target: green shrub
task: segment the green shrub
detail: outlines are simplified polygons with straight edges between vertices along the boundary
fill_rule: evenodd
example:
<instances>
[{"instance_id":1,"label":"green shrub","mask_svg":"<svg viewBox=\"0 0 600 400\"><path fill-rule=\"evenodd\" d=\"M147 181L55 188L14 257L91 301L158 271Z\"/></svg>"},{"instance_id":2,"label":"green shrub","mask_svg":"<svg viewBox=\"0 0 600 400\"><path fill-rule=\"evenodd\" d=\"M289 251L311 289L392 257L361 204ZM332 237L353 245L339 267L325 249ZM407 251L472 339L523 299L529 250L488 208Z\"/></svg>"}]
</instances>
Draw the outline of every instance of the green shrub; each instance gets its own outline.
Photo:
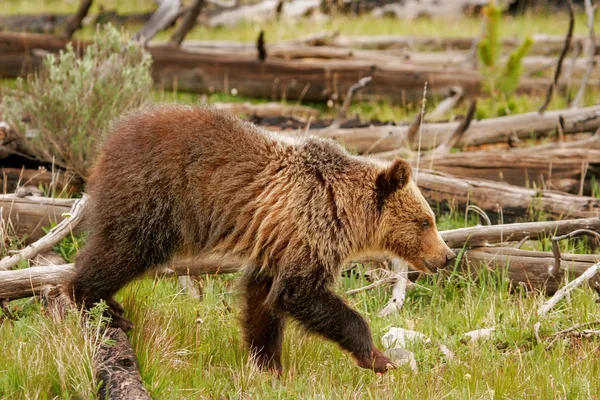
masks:
<instances>
[{"instance_id":1,"label":"green shrub","mask_svg":"<svg viewBox=\"0 0 600 400\"><path fill-rule=\"evenodd\" d=\"M113 118L124 112L138 107L149 99L152 82L150 72L151 58L140 43L128 40L114 27L108 25L98 29L92 44L86 47L82 57L78 57L77 52L71 45L57 55L46 55L40 74L29 75L25 83L21 78L17 83L17 88L3 98L4 116L16 130L35 156L44 161L52 162L87 178L106 129Z\"/></svg>"},{"instance_id":2,"label":"green shrub","mask_svg":"<svg viewBox=\"0 0 600 400\"><path fill-rule=\"evenodd\" d=\"M500 94L506 97L510 96L518 86L521 77L522 69L522 60L528 52L533 42L530 37L526 37L519 47L510 54L507 61L503 67L499 65L499 61L501 49L499 34L502 11L494 2L490 2L490 5L485 8L485 29L482 37L479 43L478 54L482 67L482 74L485 79L485 88L493 98Z\"/></svg>"}]
</instances>

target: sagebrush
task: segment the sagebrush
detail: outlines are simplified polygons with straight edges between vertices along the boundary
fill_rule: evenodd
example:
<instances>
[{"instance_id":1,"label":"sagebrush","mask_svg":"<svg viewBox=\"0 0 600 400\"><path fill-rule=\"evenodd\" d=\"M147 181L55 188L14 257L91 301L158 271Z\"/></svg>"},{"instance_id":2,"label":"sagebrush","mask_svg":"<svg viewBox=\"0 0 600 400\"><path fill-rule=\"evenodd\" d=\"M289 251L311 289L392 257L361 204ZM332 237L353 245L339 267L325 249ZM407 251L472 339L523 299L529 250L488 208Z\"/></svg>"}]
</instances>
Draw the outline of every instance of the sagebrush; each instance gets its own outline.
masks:
<instances>
[{"instance_id":1,"label":"sagebrush","mask_svg":"<svg viewBox=\"0 0 600 400\"><path fill-rule=\"evenodd\" d=\"M150 98L152 80L150 72L151 58L140 43L130 40L109 24L98 28L92 43L86 47L81 58L71 44L57 55L52 54L45 57L39 73L28 76L26 80L18 80L16 89L3 98L4 117L17 131L22 141L27 143L31 153L43 161L52 162L63 168L69 169L86 178L103 138L103 133L112 119L124 112L138 107Z\"/></svg>"}]
</instances>

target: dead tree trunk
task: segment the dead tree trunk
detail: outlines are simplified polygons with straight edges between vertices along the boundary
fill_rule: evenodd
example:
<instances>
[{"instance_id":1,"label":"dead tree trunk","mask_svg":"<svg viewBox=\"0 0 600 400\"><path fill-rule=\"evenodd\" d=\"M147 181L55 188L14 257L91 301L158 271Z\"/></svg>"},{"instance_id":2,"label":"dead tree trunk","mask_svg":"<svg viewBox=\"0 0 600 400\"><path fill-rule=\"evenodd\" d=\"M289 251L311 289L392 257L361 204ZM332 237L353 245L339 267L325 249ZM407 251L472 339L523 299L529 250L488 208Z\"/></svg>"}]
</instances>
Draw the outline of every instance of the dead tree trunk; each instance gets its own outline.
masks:
<instances>
[{"instance_id":1,"label":"dead tree trunk","mask_svg":"<svg viewBox=\"0 0 600 400\"><path fill-rule=\"evenodd\" d=\"M104 333L103 341L98 344L99 348L93 360L93 365L96 375L101 382L99 390L99 398L113 400L150 400L151 398L144 386L142 379L139 372L139 367L135 353L131 345L127 334L118 328L112 328L108 327Z\"/></svg>"}]
</instances>

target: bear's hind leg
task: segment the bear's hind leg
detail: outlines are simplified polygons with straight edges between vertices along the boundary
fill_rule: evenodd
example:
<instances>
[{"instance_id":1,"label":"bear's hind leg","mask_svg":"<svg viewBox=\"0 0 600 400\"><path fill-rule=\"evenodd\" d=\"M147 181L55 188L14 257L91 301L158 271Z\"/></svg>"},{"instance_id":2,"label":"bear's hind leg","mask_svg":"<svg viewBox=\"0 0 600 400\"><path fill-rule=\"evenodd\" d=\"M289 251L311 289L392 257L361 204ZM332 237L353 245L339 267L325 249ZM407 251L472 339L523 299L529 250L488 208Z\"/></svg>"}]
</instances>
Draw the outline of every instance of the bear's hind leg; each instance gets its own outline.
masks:
<instances>
[{"instance_id":1,"label":"bear's hind leg","mask_svg":"<svg viewBox=\"0 0 600 400\"><path fill-rule=\"evenodd\" d=\"M391 360L374 346L370 330L364 318L351 308L340 298L329 289L321 284L312 282L306 278L289 278L283 284L283 289L278 300L284 310L297 320L306 329L311 332L316 333L338 343L342 348L350 352L360 367L382 373L395 368Z\"/></svg>"},{"instance_id":2,"label":"bear's hind leg","mask_svg":"<svg viewBox=\"0 0 600 400\"><path fill-rule=\"evenodd\" d=\"M150 268L157 264L156 260L161 261L168 259L171 255L166 253L159 257L152 253L153 247L136 243L129 246L124 243L113 244L98 234L92 234L86 245L77 255L75 273L67 287L68 294L77 303L88 309L101 300L105 301L109 308L106 313L112 320L111 325L126 330L130 329L133 325L130 321L123 317L123 308L113 297L118 290Z\"/></svg>"},{"instance_id":3,"label":"bear's hind leg","mask_svg":"<svg viewBox=\"0 0 600 400\"><path fill-rule=\"evenodd\" d=\"M258 277L245 277L242 282L244 292L244 310L242 316L242 323L245 341L250 350L251 357L253 357L258 366L264 369L272 370L278 374L282 373L281 356L281 352L283 339L284 317L282 314L265 303L267 297L271 288L272 282L270 278Z\"/></svg>"}]
</instances>

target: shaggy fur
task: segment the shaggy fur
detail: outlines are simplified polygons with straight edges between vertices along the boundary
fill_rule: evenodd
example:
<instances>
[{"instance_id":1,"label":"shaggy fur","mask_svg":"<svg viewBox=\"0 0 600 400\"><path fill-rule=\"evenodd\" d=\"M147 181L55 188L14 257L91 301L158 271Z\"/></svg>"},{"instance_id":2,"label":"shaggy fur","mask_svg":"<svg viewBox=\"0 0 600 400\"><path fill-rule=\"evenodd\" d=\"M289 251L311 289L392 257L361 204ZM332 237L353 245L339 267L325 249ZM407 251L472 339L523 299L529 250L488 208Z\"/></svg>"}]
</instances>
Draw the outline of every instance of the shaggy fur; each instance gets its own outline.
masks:
<instances>
[{"instance_id":1,"label":"shaggy fur","mask_svg":"<svg viewBox=\"0 0 600 400\"><path fill-rule=\"evenodd\" d=\"M120 307L112 298L117 290L148 269L168 261L176 254L235 257L246 265L242 279L245 295L245 304L242 320L245 340L257 362L264 367L281 371L280 355L285 316L291 316L308 330L334 341L352 354L360 366L382 373L394 365L375 347L366 321L330 290L345 261L363 252L384 252L405 258L417 268L429 272L443 267L454 255L437 233L433 213L411 179L410 166L403 160L386 163L349 154L332 141L310 136L296 138L268 132L224 113L205 108L169 105L146 109L127 116L116 122L90 179L88 189L92 202L88 220L91 232L87 245L77 257L76 272L69 289L75 300L87 307L102 299L108 300L115 325L124 321Z\"/></svg>"}]
</instances>

